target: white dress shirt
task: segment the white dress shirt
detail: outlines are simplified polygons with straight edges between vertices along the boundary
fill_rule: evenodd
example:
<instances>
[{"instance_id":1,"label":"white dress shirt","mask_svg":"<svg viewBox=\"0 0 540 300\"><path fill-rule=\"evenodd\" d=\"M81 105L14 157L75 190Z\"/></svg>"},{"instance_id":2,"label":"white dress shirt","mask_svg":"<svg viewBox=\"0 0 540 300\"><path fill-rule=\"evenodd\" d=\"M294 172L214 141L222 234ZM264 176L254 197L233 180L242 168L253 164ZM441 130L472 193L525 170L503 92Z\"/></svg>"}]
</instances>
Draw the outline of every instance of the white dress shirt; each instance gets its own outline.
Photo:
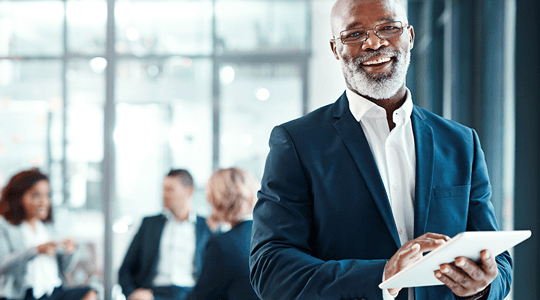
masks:
<instances>
[{"instance_id":1,"label":"white dress shirt","mask_svg":"<svg viewBox=\"0 0 540 300\"><path fill-rule=\"evenodd\" d=\"M167 219L162 234L160 242L157 274L153 281L154 286L167 286L174 285L182 287L192 287L195 285L194 272L194 262L196 247L196 215L190 214L187 220L183 222L179 222L169 210L165 209L164 214Z\"/></svg>"},{"instance_id":2,"label":"white dress shirt","mask_svg":"<svg viewBox=\"0 0 540 300\"><path fill-rule=\"evenodd\" d=\"M371 149L388 197L400 239L401 245L414 238L414 213L415 179L416 161L414 137L412 128L411 117L413 105L409 90L406 91L406 99L402 106L393 112L393 120L396 126L390 132L385 109L347 89L346 94L348 98L350 111L356 120L360 123ZM383 299L394 299L385 289L383 293ZM409 290L409 299L414 300L413 288Z\"/></svg>"},{"instance_id":3,"label":"white dress shirt","mask_svg":"<svg viewBox=\"0 0 540 300\"><path fill-rule=\"evenodd\" d=\"M59 275L59 269L56 256L51 257L51 256L43 254L39 254L27 263L27 273L25 277L25 284L27 288L32 288L34 297L35 299L39 299L46 294L50 296L54 290L55 287L61 286L62 281ZM34 230L27 222L23 222L20 226L25 244L28 248L33 247L52 241L52 238L42 222L37 222Z\"/></svg>"}]
</instances>

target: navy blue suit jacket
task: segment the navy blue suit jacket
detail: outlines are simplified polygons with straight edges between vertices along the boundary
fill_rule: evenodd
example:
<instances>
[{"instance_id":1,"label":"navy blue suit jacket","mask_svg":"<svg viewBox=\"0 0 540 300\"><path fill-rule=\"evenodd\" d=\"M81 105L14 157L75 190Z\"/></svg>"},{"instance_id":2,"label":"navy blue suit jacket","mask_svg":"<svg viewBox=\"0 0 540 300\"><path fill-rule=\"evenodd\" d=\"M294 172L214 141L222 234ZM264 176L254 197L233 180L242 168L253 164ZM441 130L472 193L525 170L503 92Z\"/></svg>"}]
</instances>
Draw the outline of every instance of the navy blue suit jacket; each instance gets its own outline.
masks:
<instances>
[{"instance_id":1,"label":"navy blue suit jacket","mask_svg":"<svg viewBox=\"0 0 540 300\"><path fill-rule=\"evenodd\" d=\"M378 285L382 280L384 266L401 245L385 189L369 145L361 127L350 112L348 100L345 93L335 103L321 108L301 118L275 127L270 136L270 151L267 159L258 201L255 208L250 261L252 286L262 299L383 299ZM416 148L416 181L414 203L414 237L428 232L441 233L451 237L463 231L498 230L491 199L491 189L483 152L475 131L415 106L411 115ZM509 292L511 280L511 258L506 252L496 257L499 274L492 284L489 299L502 299ZM415 288L416 300L438 300L455 299L454 294L445 286ZM407 291L402 291L397 299L407 299Z\"/></svg>"},{"instance_id":2,"label":"navy blue suit jacket","mask_svg":"<svg viewBox=\"0 0 540 300\"><path fill-rule=\"evenodd\" d=\"M249 256L252 225L253 221L245 221L236 225L228 232L211 237L207 244L204 256L203 265L199 279L187 300L257 300L259 299L251 286L249 276Z\"/></svg>"},{"instance_id":3,"label":"navy blue suit jacket","mask_svg":"<svg viewBox=\"0 0 540 300\"><path fill-rule=\"evenodd\" d=\"M122 288L124 295L129 296L132 292L138 288L142 288L149 289L153 287L152 282L157 273L159 250L161 235L167 219L164 215L160 214L152 217L145 217L127 252L123 262L119 270L118 282ZM202 256L206 243L211 235L211 231L208 227L204 218L198 216L196 223L196 236L195 271L194 277L197 278L202 266Z\"/></svg>"}]
</instances>

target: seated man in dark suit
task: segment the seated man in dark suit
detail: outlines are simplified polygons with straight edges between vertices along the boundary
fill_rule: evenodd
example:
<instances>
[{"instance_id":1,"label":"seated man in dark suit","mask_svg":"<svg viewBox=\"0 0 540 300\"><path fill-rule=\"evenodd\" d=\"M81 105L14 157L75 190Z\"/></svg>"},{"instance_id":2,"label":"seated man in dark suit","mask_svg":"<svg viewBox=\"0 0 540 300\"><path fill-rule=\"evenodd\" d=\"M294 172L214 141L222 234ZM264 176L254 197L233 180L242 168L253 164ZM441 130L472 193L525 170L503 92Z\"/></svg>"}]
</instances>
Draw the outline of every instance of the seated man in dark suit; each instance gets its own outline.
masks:
<instances>
[{"instance_id":1,"label":"seated man in dark suit","mask_svg":"<svg viewBox=\"0 0 540 300\"><path fill-rule=\"evenodd\" d=\"M144 218L141 226L128 250L119 272L119 282L125 295L130 300L183 300L194 286L202 265L202 253L211 234L211 231L205 219L191 213L191 198L194 192L193 179L187 170L172 170L165 178L163 184L163 198L164 214Z\"/></svg>"}]
</instances>

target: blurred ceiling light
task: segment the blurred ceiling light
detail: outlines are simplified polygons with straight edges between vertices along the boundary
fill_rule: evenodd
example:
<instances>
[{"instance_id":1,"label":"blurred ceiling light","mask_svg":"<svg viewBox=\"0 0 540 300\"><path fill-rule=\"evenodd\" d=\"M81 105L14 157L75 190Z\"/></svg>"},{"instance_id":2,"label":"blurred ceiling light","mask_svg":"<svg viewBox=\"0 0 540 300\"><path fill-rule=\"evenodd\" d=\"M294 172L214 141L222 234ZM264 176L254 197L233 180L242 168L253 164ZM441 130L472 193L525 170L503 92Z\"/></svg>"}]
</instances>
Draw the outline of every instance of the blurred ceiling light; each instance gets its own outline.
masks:
<instances>
[{"instance_id":1,"label":"blurred ceiling light","mask_svg":"<svg viewBox=\"0 0 540 300\"><path fill-rule=\"evenodd\" d=\"M143 42L145 46L149 48L154 46L155 44L155 39L151 36L147 36L149 37L145 37Z\"/></svg>"},{"instance_id":2,"label":"blurred ceiling light","mask_svg":"<svg viewBox=\"0 0 540 300\"><path fill-rule=\"evenodd\" d=\"M123 223L127 225L127 226L131 226L133 223L133 217L129 216L130 215L126 215L122 217L116 222L119 223Z\"/></svg>"},{"instance_id":3,"label":"blurred ceiling light","mask_svg":"<svg viewBox=\"0 0 540 300\"><path fill-rule=\"evenodd\" d=\"M30 162L33 167L40 167L44 165L45 163L45 158L41 155L37 155L32 157L31 156Z\"/></svg>"},{"instance_id":4,"label":"blurred ceiling light","mask_svg":"<svg viewBox=\"0 0 540 300\"><path fill-rule=\"evenodd\" d=\"M13 144L19 144L23 142L24 138L22 134L14 134L11 139Z\"/></svg>"},{"instance_id":5,"label":"blurred ceiling light","mask_svg":"<svg viewBox=\"0 0 540 300\"><path fill-rule=\"evenodd\" d=\"M223 67L220 71L220 79L223 84L228 84L232 82L234 80L235 76L235 72L233 68L229 66L225 66L227 67Z\"/></svg>"},{"instance_id":6,"label":"blurred ceiling light","mask_svg":"<svg viewBox=\"0 0 540 300\"><path fill-rule=\"evenodd\" d=\"M50 99L49 100L49 111L52 112L59 112L63 111L63 101L61 97L54 97Z\"/></svg>"},{"instance_id":7,"label":"blurred ceiling light","mask_svg":"<svg viewBox=\"0 0 540 300\"><path fill-rule=\"evenodd\" d=\"M184 68L188 68L191 67L192 63L192 62L191 58L187 57L183 57L185 58L182 58L181 64Z\"/></svg>"},{"instance_id":8,"label":"blurred ceiling light","mask_svg":"<svg viewBox=\"0 0 540 300\"><path fill-rule=\"evenodd\" d=\"M226 146L230 146L234 145L234 140L232 136L228 134L223 134L221 137L220 141L222 145Z\"/></svg>"},{"instance_id":9,"label":"blurred ceiling light","mask_svg":"<svg viewBox=\"0 0 540 300\"><path fill-rule=\"evenodd\" d=\"M104 71L107 66L107 61L105 58L101 57L96 57L92 59L91 58L90 64L91 68L96 74L100 74Z\"/></svg>"},{"instance_id":10,"label":"blurred ceiling light","mask_svg":"<svg viewBox=\"0 0 540 300\"><path fill-rule=\"evenodd\" d=\"M127 28L126 35L128 39L128 40L133 41L133 42L138 40L139 38L139 32L137 28L133 27L132 27L128 29Z\"/></svg>"},{"instance_id":11,"label":"blurred ceiling light","mask_svg":"<svg viewBox=\"0 0 540 300\"><path fill-rule=\"evenodd\" d=\"M171 128L169 132L169 142L171 146L172 149L175 150L179 151L183 148L184 140L184 133L181 127L180 126L176 126L172 128Z\"/></svg>"},{"instance_id":12,"label":"blurred ceiling light","mask_svg":"<svg viewBox=\"0 0 540 300\"><path fill-rule=\"evenodd\" d=\"M247 134L243 134L240 139L240 142L242 146L247 148L248 147L252 145L253 140L251 135Z\"/></svg>"},{"instance_id":13,"label":"blurred ceiling light","mask_svg":"<svg viewBox=\"0 0 540 300\"><path fill-rule=\"evenodd\" d=\"M7 147L4 143L0 143L0 155L5 153L7 151ZM0 185L1 187L1 183Z\"/></svg>"},{"instance_id":14,"label":"blurred ceiling light","mask_svg":"<svg viewBox=\"0 0 540 300\"><path fill-rule=\"evenodd\" d=\"M270 95L270 93L268 89L264 88L259 88L256 92L256 98L261 101L265 101L269 99Z\"/></svg>"},{"instance_id":15,"label":"blurred ceiling light","mask_svg":"<svg viewBox=\"0 0 540 300\"><path fill-rule=\"evenodd\" d=\"M120 222L118 222L113 225L113 231L116 233L126 233L128 231L129 227L127 224Z\"/></svg>"},{"instance_id":16,"label":"blurred ceiling light","mask_svg":"<svg viewBox=\"0 0 540 300\"><path fill-rule=\"evenodd\" d=\"M4 98L0 98L0 109L5 110L9 110L10 107L12 102L12 99L8 97L2 97Z\"/></svg>"},{"instance_id":17,"label":"blurred ceiling light","mask_svg":"<svg viewBox=\"0 0 540 300\"><path fill-rule=\"evenodd\" d=\"M47 124L48 120L48 116L45 114L43 115L38 115L34 117L33 123L36 125L40 125L42 126Z\"/></svg>"},{"instance_id":18,"label":"blurred ceiling light","mask_svg":"<svg viewBox=\"0 0 540 300\"><path fill-rule=\"evenodd\" d=\"M154 65L150 65L149 67L148 65L147 72L148 76L153 77L157 77L159 75L160 71L158 66Z\"/></svg>"}]
</instances>

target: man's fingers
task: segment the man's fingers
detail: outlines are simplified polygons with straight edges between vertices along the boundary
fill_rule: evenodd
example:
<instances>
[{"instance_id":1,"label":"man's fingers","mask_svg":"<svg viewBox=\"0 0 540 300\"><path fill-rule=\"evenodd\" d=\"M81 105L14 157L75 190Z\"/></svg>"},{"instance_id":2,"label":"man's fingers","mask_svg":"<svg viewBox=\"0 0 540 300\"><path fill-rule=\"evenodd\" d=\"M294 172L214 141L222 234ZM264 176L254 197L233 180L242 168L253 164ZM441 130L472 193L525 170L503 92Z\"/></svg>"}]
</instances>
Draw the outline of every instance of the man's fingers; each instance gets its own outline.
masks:
<instances>
[{"instance_id":1,"label":"man's fingers","mask_svg":"<svg viewBox=\"0 0 540 300\"><path fill-rule=\"evenodd\" d=\"M494 257L491 254L489 250L483 250L481 253L481 259L482 263L481 266L480 266L487 275L492 278L495 278L498 274L497 264Z\"/></svg>"},{"instance_id":2,"label":"man's fingers","mask_svg":"<svg viewBox=\"0 0 540 300\"><path fill-rule=\"evenodd\" d=\"M439 270L435 270L434 273L437 279L444 283L447 286L453 291L453 293L459 296L463 296L466 292L466 291L463 286L462 286L458 283L454 281L448 276Z\"/></svg>"},{"instance_id":3,"label":"man's fingers","mask_svg":"<svg viewBox=\"0 0 540 300\"><path fill-rule=\"evenodd\" d=\"M403 250L398 252L398 265L402 268L408 265L410 261L414 259L418 254L421 254L420 249L421 249L420 245L416 244L414 244L410 247L401 249Z\"/></svg>"},{"instance_id":4,"label":"man's fingers","mask_svg":"<svg viewBox=\"0 0 540 300\"><path fill-rule=\"evenodd\" d=\"M427 233L423 235L419 238L425 237L433 239L440 239L445 241L449 241L450 239L451 238L447 236L442 234L434 233Z\"/></svg>"},{"instance_id":5,"label":"man's fingers","mask_svg":"<svg viewBox=\"0 0 540 300\"><path fill-rule=\"evenodd\" d=\"M422 253L423 252L431 251L433 250L444 244L447 241L444 239L437 239L426 237L427 238L419 239L415 240L415 243L419 245Z\"/></svg>"},{"instance_id":6,"label":"man's fingers","mask_svg":"<svg viewBox=\"0 0 540 300\"><path fill-rule=\"evenodd\" d=\"M465 288L469 288L471 285L475 283L475 280L472 278L465 272L458 268L455 268L448 264L445 264L441 265L440 270L443 274L450 278L451 280Z\"/></svg>"},{"instance_id":7,"label":"man's fingers","mask_svg":"<svg viewBox=\"0 0 540 300\"><path fill-rule=\"evenodd\" d=\"M423 252L430 251L438 247L443 244L450 239L448 236L442 234L434 233L427 233L411 241L412 243L416 243L420 245L422 253Z\"/></svg>"},{"instance_id":8,"label":"man's fingers","mask_svg":"<svg viewBox=\"0 0 540 300\"><path fill-rule=\"evenodd\" d=\"M476 281L482 281L485 279L486 275L483 269L475 263L468 259L464 257L458 257L455 261L455 265L465 272L471 278Z\"/></svg>"},{"instance_id":9,"label":"man's fingers","mask_svg":"<svg viewBox=\"0 0 540 300\"><path fill-rule=\"evenodd\" d=\"M401 288L391 288L393 289L388 289L388 291L392 297L395 297L393 298L397 297L397 296L401 290Z\"/></svg>"}]
</instances>

